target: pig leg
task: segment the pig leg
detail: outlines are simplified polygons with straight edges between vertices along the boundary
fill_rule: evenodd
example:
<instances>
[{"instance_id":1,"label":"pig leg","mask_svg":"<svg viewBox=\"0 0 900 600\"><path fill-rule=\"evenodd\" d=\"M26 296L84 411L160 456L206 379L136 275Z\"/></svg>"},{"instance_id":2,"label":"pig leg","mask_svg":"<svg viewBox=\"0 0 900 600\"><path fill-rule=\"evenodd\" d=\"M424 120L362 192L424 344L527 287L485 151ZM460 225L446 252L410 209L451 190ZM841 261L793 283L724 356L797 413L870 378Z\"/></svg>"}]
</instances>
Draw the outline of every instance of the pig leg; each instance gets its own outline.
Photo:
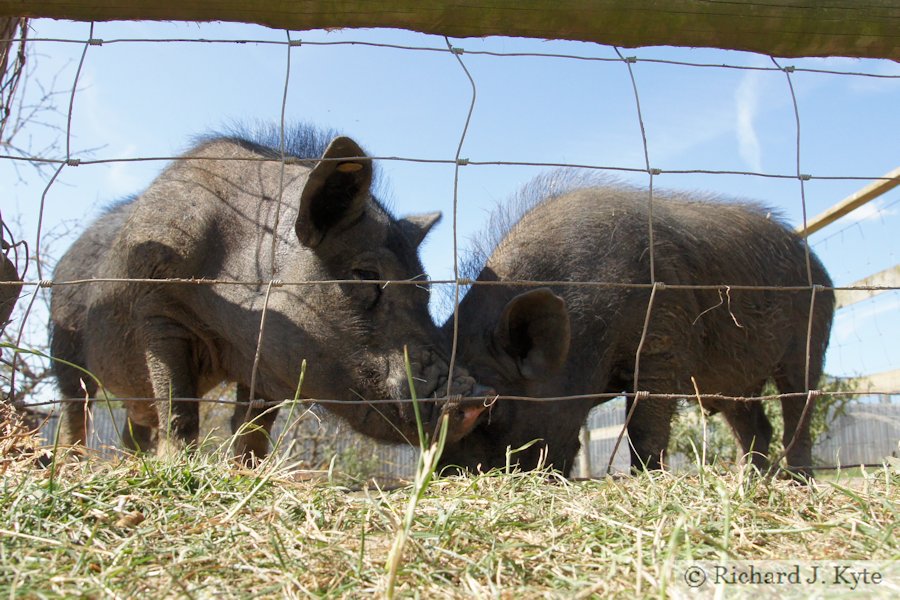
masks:
<instances>
[{"instance_id":1,"label":"pig leg","mask_svg":"<svg viewBox=\"0 0 900 600\"><path fill-rule=\"evenodd\" d=\"M723 415L730 426L741 448L743 460L748 460L761 472L765 472L769 465L768 453L772 436L772 427L766 415L761 402L728 402L722 409ZM761 386L751 394L757 394L763 387Z\"/></svg>"},{"instance_id":2,"label":"pig leg","mask_svg":"<svg viewBox=\"0 0 900 600\"><path fill-rule=\"evenodd\" d=\"M197 441L199 433L199 403L192 401L178 401L179 398L191 399L197 397L196 388L197 374L193 368L195 357L193 336L177 322L167 317L150 317L146 322L144 333L145 341L145 356L155 397L159 423L159 439L156 452L160 456L171 456L177 454L189 444Z\"/></svg>"},{"instance_id":3,"label":"pig leg","mask_svg":"<svg viewBox=\"0 0 900 600\"><path fill-rule=\"evenodd\" d=\"M810 406L806 409L807 399L806 395L801 397L783 398L781 402L784 426L783 439L784 446L787 451L787 464L790 472L808 479L813 477L812 462L812 439L810 429L812 415L815 409L815 397L809 397ZM804 366L796 367L789 370L781 370L775 377L776 385L781 393L804 392ZM810 382L818 382L820 375L820 370L811 365ZM804 417L804 408L806 412Z\"/></svg>"},{"instance_id":4,"label":"pig leg","mask_svg":"<svg viewBox=\"0 0 900 600\"><path fill-rule=\"evenodd\" d=\"M783 439L789 472L806 479L813 477L812 462L812 439L810 429L812 415L815 409L815 397L800 396L782 399L781 403L784 426ZM774 379L779 392L783 394L807 392L806 361L806 339L788 348L774 375ZM813 331L813 342L810 348L809 372L808 381L810 387L815 388L820 382L825 344L818 339L823 335L827 341L827 328L824 334L820 331ZM807 398L810 404L807 408Z\"/></svg>"},{"instance_id":5,"label":"pig leg","mask_svg":"<svg viewBox=\"0 0 900 600\"><path fill-rule=\"evenodd\" d=\"M87 422L90 410L86 399L81 399L86 395L79 383L77 386L65 385L60 378L60 387L66 400L63 407L60 423L59 442L64 445L87 444ZM91 383L85 382L88 397L96 397L97 387L91 379Z\"/></svg>"},{"instance_id":6,"label":"pig leg","mask_svg":"<svg viewBox=\"0 0 900 600\"><path fill-rule=\"evenodd\" d=\"M627 410L625 414L631 414L632 408L635 408L627 430L630 443L631 465L633 471L639 472L645 469L652 470L662 470L671 432L671 422L677 407L677 400L650 398L639 398L635 407L635 398L629 398L626 403ZM674 391L670 387L665 393L670 393Z\"/></svg>"},{"instance_id":7,"label":"pig leg","mask_svg":"<svg viewBox=\"0 0 900 600\"><path fill-rule=\"evenodd\" d=\"M64 445L87 444L86 426L89 410L85 397L95 397L98 390L94 379L72 366L56 360L54 367L58 385L64 400L60 424L59 442ZM81 336L75 331L61 327L56 327L51 340L51 351L54 357L73 364L84 365ZM84 380L85 389L81 387Z\"/></svg>"},{"instance_id":8,"label":"pig leg","mask_svg":"<svg viewBox=\"0 0 900 600\"><path fill-rule=\"evenodd\" d=\"M677 346L675 340L687 338L678 329L677 325L687 320L684 307L661 301L653 313L653 324L646 335L645 344L640 355L640 369L637 383L638 389L629 391L645 391L651 393L693 395L693 387L690 378L690 369L684 362L684 356L690 356L691 349ZM633 471L663 469L671 431L671 423L677 408L677 399L645 398L629 398L627 403L628 413L635 409L628 427L631 455L631 466Z\"/></svg>"},{"instance_id":9,"label":"pig leg","mask_svg":"<svg viewBox=\"0 0 900 600\"><path fill-rule=\"evenodd\" d=\"M152 450L154 446L153 428L144 426L134 422L129 418L123 426L121 434L121 441L125 447L135 452L148 452Z\"/></svg>"},{"instance_id":10,"label":"pig leg","mask_svg":"<svg viewBox=\"0 0 900 600\"><path fill-rule=\"evenodd\" d=\"M269 449L270 432L277 415L277 410L269 406L263 408L251 407L239 404L235 406L231 421L232 434L238 434L235 446L238 455L246 466L255 466L268 455ZM241 402L248 402L250 398L250 388L238 383L236 391L236 401Z\"/></svg>"},{"instance_id":11,"label":"pig leg","mask_svg":"<svg viewBox=\"0 0 900 600\"><path fill-rule=\"evenodd\" d=\"M685 292L663 290L658 293L655 303L650 301L642 339L638 346L632 373L625 373L626 377L619 376L626 381L636 378L630 391L694 396L694 388L691 378L695 371L690 358L699 355L700 350L694 347L694 336L689 332L698 311L694 297ZM632 398L627 403L629 413L635 408L628 429L630 442L632 471L663 469L671 432L671 423L677 408L677 399L659 398L638 398L637 402Z\"/></svg>"}]
</instances>

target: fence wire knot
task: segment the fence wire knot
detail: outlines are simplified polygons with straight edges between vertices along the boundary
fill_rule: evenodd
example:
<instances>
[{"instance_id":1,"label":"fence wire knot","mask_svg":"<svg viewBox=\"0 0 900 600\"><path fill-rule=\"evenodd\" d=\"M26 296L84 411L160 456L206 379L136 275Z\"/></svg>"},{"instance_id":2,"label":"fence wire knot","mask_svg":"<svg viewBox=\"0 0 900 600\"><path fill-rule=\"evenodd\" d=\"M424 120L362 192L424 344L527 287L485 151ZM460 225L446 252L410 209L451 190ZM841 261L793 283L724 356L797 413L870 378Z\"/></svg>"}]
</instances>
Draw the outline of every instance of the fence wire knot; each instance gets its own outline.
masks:
<instances>
[{"instance_id":1,"label":"fence wire knot","mask_svg":"<svg viewBox=\"0 0 900 600\"><path fill-rule=\"evenodd\" d=\"M81 163L81 159L73 158L68 158L66 161L66 165L76 167L80 165Z\"/></svg>"},{"instance_id":2,"label":"fence wire knot","mask_svg":"<svg viewBox=\"0 0 900 600\"><path fill-rule=\"evenodd\" d=\"M98 38L90 38L88 41L88 45L95 46L102 46L103 44L103 40Z\"/></svg>"},{"instance_id":3,"label":"fence wire knot","mask_svg":"<svg viewBox=\"0 0 900 600\"><path fill-rule=\"evenodd\" d=\"M644 401L648 400L650 396L650 392L645 390L643 391L639 391L635 392L634 397L634 402Z\"/></svg>"},{"instance_id":4,"label":"fence wire knot","mask_svg":"<svg viewBox=\"0 0 900 600\"><path fill-rule=\"evenodd\" d=\"M37 285L41 288L51 288L53 285L53 281L51 280L41 280Z\"/></svg>"},{"instance_id":5,"label":"fence wire knot","mask_svg":"<svg viewBox=\"0 0 900 600\"><path fill-rule=\"evenodd\" d=\"M276 288L283 287L284 283L284 281L280 279L274 279L270 281L269 285Z\"/></svg>"},{"instance_id":6,"label":"fence wire knot","mask_svg":"<svg viewBox=\"0 0 900 600\"><path fill-rule=\"evenodd\" d=\"M257 398L253 398L248 401L250 409L264 409L269 406L269 402L263 399Z\"/></svg>"}]
</instances>

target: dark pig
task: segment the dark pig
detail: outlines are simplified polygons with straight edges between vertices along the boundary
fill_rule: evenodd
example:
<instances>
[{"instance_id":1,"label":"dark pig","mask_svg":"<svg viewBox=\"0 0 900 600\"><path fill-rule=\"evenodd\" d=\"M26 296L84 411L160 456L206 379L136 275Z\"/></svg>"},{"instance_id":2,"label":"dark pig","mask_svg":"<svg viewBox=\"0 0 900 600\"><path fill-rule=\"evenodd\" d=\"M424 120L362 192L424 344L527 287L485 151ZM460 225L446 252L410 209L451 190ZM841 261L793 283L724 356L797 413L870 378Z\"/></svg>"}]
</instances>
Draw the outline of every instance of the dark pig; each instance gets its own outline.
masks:
<instances>
[{"instance_id":1,"label":"dark pig","mask_svg":"<svg viewBox=\"0 0 900 600\"><path fill-rule=\"evenodd\" d=\"M14 264L4 253L7 249L5 241L2 241L3 253L0 253L0 282L4 283L0 287L0 333L5 328L14 308L22 287L20 279Z\"/></svg>"},{"instance_id":2,"label":"dark pig","mask_svg":"<svg viewBox=\"0 0 900 600\"><path fill-rule=\"evenodd\" d=\"M372 404L369 400L410 398L402 350L408 345L419 398L447 392L448 362L441 350L441 335L428 314L429 290L423 285L389 285L354 282L425 279L416 250L441 214L394 218L372 194L373 165L355 141L298 127L286 141L290 161L281 164L278 139L268 145L240 136L209 138L169 166L140 196L115 206L89 227L60 261L54 275L56 282L89 279L201 279L223 281L213 284L112 281L54 287L51 304L52 352L55 357L86 368L111 392L122 398L156 398L155 402L125 401L130 421L124 437L131 446L149 446L158 431L158 454L166 455L198 440L199 405L195 400L224 379L249 389L263 310L267 305L255 387L256 397L279 400L295 396L302 358L309 361L302 392L305 397L342 400L326 406L361 432L384 441L399 442L417 439L413 407L407 403ZM236 425L248 417L262 426L238 438L238 450L245 458L265 455L274 413L237 407ZM94 380L63 362L53 362L61 393L68 399L83 398L82 379L91 397L98 393ZM86 403L66 403L61 438L66 445L85 441ZM442 406L451 416L451 440L467 432L479 410L454 399ZM472 393L475 382L459 369L451 382L452 395ZM426 426L433 423L441 410L425 403ZM352 282L308 285L301 282L350 280ZM268 287L269 280L282 280L285 285Z\"/></svg>"},{"instance_id":3,"label":"dark pig","mask_svg":"<svg viewBox=\"0 0 900 600\"><path fill-rule=\"evenodd\" d=\"M519 220L512 209L493 223L494 245L481 253L479 281L557 281L641 284L645 287L556 285L536 290L510 285L473 285L459 307L459 359L479 382L492 387L500 394L544 397L633 392L637 353L651 295L648 192L612 183L553 193L555 179L540 180L519 198ZM654 263L656 282L672 285L714 285L715 289L657 289L640 358L637 391L694 396L693 377L701 393L756 397L771 377L782 393L805 392L807 348L811 290L785 291L733 289L737 286L832 286L827 273L815 256L809 256L812 281L808 280L805 242L769 212L750 203L716 202L692 194L655 194L653 205ZM444 452L443 464L485 469L505 465L507 447L515 449L535 439L541 442L515 456L521 468L535 468L542 452L546 463L568 474L579 448L579 430L597 399L537 402L500 400L484 415L472 433ZM639 401L628 430L633 468L661 468L677 401L646 399ZM704 400L704 408L724 413L743 450L760 469L766 467L772 429L760 402ZM806 395L782 399L786 446L797 436L786 457L790 469L802 475L811 475L810 413L801 421ZM819 383L834 307L831 290L816 291L809 349L809 387ZM452 319L444 327L451 333Z\"/></svg>"},{"instance_id":4,"label":"dark pig","mask_svg":"<svg viewBox=\"0 0 900 600\"><path fill-rule=\"evenodd\" d=\"M0 333L4 329L13 311L14 307L22 288L21 278L18 273L14 261L10 259L10 254L15 258L13 245L6 242L7 229L0 214Z\"/></svg>"}]
</instances>

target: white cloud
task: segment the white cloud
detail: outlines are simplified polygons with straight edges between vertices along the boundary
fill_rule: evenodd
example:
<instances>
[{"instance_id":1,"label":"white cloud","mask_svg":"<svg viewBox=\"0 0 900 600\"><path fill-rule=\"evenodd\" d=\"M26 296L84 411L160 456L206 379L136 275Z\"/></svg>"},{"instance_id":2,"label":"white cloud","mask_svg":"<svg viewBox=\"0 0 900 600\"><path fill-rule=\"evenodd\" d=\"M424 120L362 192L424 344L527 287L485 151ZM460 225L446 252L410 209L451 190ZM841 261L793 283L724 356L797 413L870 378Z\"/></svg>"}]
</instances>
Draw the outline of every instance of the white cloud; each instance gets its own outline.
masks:
<instances>
[{"instance_id":1,"label":"white cloud","mask_svg":"<svg viewBox=\"0 0 900 600\"><path fill-rule=\"evenodd\" d=\"M893 292L886 292L862 303L852 305L837 312L832 326L832 340L837 343L845 342L857 334L858 330L874 318L885 313L896 314L900 309L900 294Z\"/></svg>"},{"instance_id":2,"label":"white cloud","mask_svg":"<svg viewBox=\"0 0 900 600\"><path fill-rule=\"evenodd\" d=\"M882 198L870 202L847 214L843 219L847 222L856 223L879 220L892 215L898 214L897 209L891 208L884 208L885 200Z\"/></svg>"},{"instance_id":3,"label":"white cloud","mask_svg":"<svg viewBox=\"0 0 900 600\"><path fill-rule=\"evenodd\" d=\"M105 189L114 196L122 196L138 192L145 183L144 179L136 170L132 163L122 162L115 162L110 164L105 176ZM137 155L138 149L137 145L132 144L122 148L118 155L124 157L129 157Z\"/></svg>"},{"instance_id":4,"label":"white cloud","mask_svg":"<svg viewBox=\"0 0 900 600\"><path fill-rule=\"evenodd\" d=\"M760 144L754 125L754 121L757 115L760 95L761 76L759 71L749 71L743 77L735 92L736 110L736 132L738 140L739 152L741 157L751 170L758 172L762 171L762 160Z\"/></svg>"}]
</instances>

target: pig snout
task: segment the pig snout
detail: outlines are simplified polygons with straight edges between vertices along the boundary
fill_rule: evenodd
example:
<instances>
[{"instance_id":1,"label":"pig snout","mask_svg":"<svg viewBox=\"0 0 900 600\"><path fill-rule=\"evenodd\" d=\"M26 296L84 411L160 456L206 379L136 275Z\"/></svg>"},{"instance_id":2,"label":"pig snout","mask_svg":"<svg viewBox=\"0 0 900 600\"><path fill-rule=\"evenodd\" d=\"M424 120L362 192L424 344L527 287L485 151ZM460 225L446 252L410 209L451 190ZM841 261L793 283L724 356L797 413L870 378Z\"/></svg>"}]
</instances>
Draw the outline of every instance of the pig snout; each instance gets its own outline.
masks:
<instances>
[{"instance_id":1,"label":"pig snout","mask_svg":"<svg viewBox=\"0 0 900 600\"><path fill-rule=\"evenodd\" d=\"M493 400L497 395L493 389L474 383L468 389L467 397L452 396L443 405L435 427L440 427L441 417L447 416L448 422L447 443L454 443L469 434L479 422L482 416L492 404Z\"/></svg>"},{"instance_id":2,"label":"pig snout","mask_svg":"<svg viewBox=\"0 0 900 600\"><path fill-rule=\"evenodd\" d=\"M410 354L410 363L416 397L420 399L419 410L423 424L437 434L443 415L448 417L448 442L455 442L471 432L478 423L496 395L494 390L477 383L464 368L458 367L454 369L453 376L448 385L448 374L449 366L440 354L426 350ZM406 426L414 425L416 420L414 409L411 403L403 403L398 406L401 421ZM402 376L403 389L407 388L405 366L402 373L396 373L394 378L399 385Z\"/></svg>"}]
</instances>

